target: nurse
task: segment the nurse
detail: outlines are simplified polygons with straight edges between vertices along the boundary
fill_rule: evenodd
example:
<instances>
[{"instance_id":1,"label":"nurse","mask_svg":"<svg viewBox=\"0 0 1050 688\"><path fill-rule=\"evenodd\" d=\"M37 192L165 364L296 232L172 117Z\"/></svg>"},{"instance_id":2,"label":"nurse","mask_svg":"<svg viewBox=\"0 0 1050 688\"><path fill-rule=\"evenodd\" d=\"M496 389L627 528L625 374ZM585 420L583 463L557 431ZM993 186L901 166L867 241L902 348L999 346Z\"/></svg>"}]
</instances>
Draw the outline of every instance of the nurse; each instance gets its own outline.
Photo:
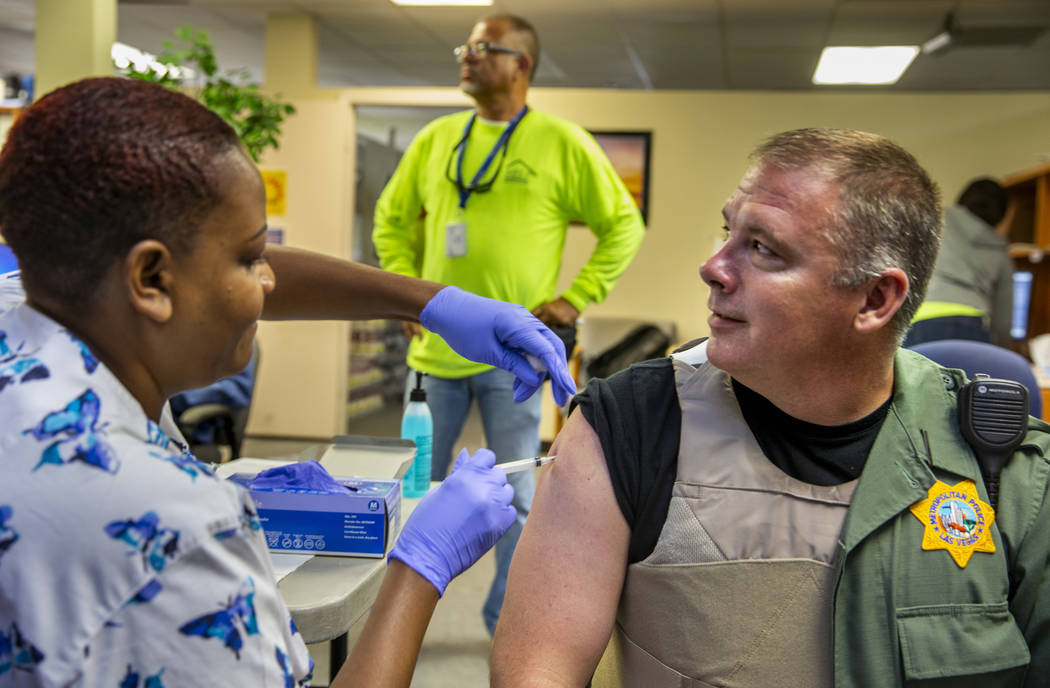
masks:
<instances>
[{"instance_id":1,"label":"nurse","mask_svg":"<svg viewBox=\"0 0 1050 688\"><path fill-rule=\"evenodd\" d=\"M247 365L259 317L320 319L388 317L417 320L466 356L514 371L526 397L543 382L521 354L534 354L546 364L560 400L573 391L559 340L522 308L310 253L265 245L264 185L230 126L191 99L152 84L117 78L93 78L70 84L41 98L20 117L0 154L0 230L18 259L26 298L0 305L0 662L0 685L303 685L312 664L276 587L255 506L244 491L218 479L189 453L166 411L166 400L177 391L206 385ZM335 685L407 685L423 630L444 586L488 549L512 521L511 490L489 451L461 455L455 474L421 503L394 548L368 636L372 644L356 648Z\"/></svg>"}]
</instances>

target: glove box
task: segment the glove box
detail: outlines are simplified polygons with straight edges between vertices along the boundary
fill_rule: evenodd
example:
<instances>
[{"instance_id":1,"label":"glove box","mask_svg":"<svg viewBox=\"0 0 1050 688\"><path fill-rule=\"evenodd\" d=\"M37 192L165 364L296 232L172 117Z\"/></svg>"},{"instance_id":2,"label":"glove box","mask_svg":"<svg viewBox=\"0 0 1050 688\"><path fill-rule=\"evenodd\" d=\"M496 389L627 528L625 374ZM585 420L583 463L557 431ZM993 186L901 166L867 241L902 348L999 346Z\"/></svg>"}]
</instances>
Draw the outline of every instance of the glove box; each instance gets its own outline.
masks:
<instances>
[{"instance_id":1,"label":"glove box","mask_svg":"<svg viewBox=\"0 0 1050 688\"><path fill-rule=\"evenodd\" d=\"M228 479L248 489L257 507L269 549L274 552L336 556L384 557L401 523L401 504L400 481L357 478L335 477L336 481L349 489L349 493L326 492L312 489L283 487L251 488L250 484L255 475L251 473L234 473Z\"/></svg>"}]
</instances>

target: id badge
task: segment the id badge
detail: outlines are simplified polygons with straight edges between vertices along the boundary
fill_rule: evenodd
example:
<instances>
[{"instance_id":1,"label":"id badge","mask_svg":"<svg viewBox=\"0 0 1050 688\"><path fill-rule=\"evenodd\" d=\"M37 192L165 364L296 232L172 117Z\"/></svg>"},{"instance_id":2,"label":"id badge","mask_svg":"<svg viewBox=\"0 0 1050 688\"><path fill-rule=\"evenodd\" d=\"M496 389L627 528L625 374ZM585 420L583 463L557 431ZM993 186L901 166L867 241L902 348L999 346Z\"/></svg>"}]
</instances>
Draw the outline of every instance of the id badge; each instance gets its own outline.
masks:
<instances>
[{"instance_id":1,"label":"id badge","mask_svg":"<svg viewBox=\"0 0 1050 688\"><path fill-rule=\"evenodd\" d=\"M462 257L466 255L466 226L465 222L460 221L458 222L451 222L446 225L446 257L451 258Z\"/></svg>"}]
</instances>

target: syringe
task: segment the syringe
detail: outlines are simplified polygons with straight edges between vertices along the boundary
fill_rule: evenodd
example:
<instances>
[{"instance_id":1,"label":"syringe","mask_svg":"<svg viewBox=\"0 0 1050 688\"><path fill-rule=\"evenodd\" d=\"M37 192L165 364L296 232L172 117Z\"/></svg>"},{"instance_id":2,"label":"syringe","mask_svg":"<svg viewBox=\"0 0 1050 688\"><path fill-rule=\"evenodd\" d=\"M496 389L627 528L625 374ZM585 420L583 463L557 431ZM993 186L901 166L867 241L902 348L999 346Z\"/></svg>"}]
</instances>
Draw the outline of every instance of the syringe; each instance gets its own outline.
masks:
<instances>
[{"instance_id":1,"label":"syringe","mask_svg":"<svg viewBox=\"0 0 1050 688\"><path fill-rule=\"evenodd\" d=\"M538 457L523 459L497 464L493 467L502 469L506 473L511 473L542 466L555 460L556 456L538 456Z\"/></svg>"}]
</instances>

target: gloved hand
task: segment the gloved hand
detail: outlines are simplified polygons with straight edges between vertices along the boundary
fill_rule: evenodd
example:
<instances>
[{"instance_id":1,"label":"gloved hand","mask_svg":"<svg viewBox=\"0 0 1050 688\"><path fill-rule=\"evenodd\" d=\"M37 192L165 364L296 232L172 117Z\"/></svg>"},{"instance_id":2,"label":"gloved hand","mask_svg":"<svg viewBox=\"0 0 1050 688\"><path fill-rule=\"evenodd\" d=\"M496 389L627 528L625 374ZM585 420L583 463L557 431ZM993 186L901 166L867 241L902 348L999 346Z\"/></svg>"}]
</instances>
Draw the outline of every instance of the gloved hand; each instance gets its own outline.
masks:
<instances>
[{"instance_id":1,"label":"gloved hand","mask_svg":"<svg viewBox=\"0 0 1050 688\"><path fill-rule=\"evenodd\" d=\"M517 377L514 385L515 401L520 402L530 397L540 386L545 378L542 372L535 370L523 356L530 353L540 360L550 375L554 400L563 406L577 390L568 371L564 346L560 339L522 306L478 296L449 285L437 293L426 305L420 315L420 323L427 329L439 335L458 353L468 359L507 370Z\"/></svg>"},{"instance_id":2,"label":"gloved hand","mask_svg":"<svg viewBox=\"0 0 1050 688\"><path fill-rule=\"evenodd\" d=\"M513 489L507 482L505 473L500 469L493 468L496 456L490 450L480 449L471 457L464 448L459 454L451 475L423 497L406 523L389 556L403 562L433 584L441 596L450 581L472 565L490 549L515 520L517 511L511 504Z\"/></svg>"}]
</instances>

